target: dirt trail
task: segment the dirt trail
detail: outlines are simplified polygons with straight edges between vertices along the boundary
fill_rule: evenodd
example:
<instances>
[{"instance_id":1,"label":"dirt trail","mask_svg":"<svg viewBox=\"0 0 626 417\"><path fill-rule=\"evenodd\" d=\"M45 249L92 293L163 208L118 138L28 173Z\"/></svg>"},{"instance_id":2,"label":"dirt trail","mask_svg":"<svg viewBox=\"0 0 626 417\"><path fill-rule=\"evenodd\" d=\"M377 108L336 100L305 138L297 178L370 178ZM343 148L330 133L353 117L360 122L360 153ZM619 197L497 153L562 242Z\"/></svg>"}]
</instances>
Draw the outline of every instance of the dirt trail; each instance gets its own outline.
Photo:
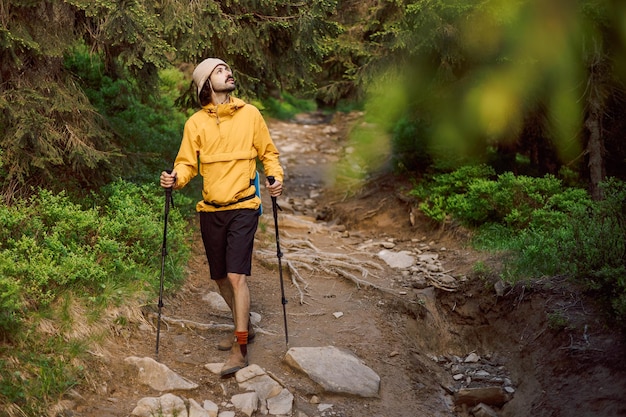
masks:
<instances>
[{"instance_id":1,"label":"dirt trail","mask_svg":"<svg viewBox=\"0 0 626 417\"><path fill-rule=\"evenodd\" d=\"M468 416L467 408L455 407L451 393L460 386L451 373L453 358L475 352L507 374L516 390L510 402L497 412L502 416L626 416L621 397L626 390L622 340L604 329L590 312L592 307L572 291L543 286L506 288L506 295L498 297L493 289L497 261L465 247L466 232L456 227L443 232L418 219L414 227L409 224L410 204L398 197L398 190L409 185L399 178L385 177L356 197L338 196L329 189L325 172L342 156L345 130L354 119L316 120L310 115L299 123L269 122L286 171L284 210L280 219L290 347L335 346L352 351L381 377L380 397L367 399L326 393L304 375L289 368L283 361L286 349L271 205L267 199L257 236L251 288L252 310L261 316L256 341L250 345L250 363L257 364L282 381L295 396L295 409L309 416L357 417ZM160 395L135 382L135 370L122 364L126 356L154 356L155 328L137 321L121 328L113 341L105 345L99 377L83 390L74 410L77 416L128 416L141 397ZM209 399L220 405L239 391L233 379L221 379L204 368L205 363L223 362L228 354L217 350L216 343L226 332L200 330L166 321L161 332L160 362L201 387L182 395L200 402ZM456 292L413 287L401 273L357 249L366 242L393 242L395 251L427 245L437 251L443 264L462 280ZM166 295L164 316L199 323L231 323L225 314L210 310L202 297L217 288L208 278L208 268L201 241L196 233L186 284L179 293ZM564 312L571 319L572 329L551 329L548 314L552 311ZM331 265L338 255L351 257L353 263L369 272ZM322 412L311 401L314 397L333 407ZM592 387L581 391L576 389L581 377L590 382ZM480 277L473 268L478 260L488 267ZM301 275L293 283L289 265ZM369 282L357 285L350 276Z\"/></svg>"}]
</instances>

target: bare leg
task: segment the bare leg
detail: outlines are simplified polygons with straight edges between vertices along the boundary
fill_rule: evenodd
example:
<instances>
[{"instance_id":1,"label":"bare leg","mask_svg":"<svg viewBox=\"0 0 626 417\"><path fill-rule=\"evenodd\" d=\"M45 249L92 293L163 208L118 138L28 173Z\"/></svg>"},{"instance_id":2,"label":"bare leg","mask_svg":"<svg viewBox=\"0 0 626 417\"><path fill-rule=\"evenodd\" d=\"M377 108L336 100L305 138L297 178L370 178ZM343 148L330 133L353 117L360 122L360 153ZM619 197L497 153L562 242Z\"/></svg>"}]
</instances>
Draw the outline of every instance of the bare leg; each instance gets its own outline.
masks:
<instances>
[{"instance_id":1,"label":"bare leg","mask_svg":"<svg viewBox=\"0 0 626 417\"><path fill-rule=\"evenodd\" d=\"M227 278L215 280L220 293L226 302L231 311L233 319L233 323L236 327L237 323L236 312L234 308L235 301L233 287L231 281ZM219 341L217 346L219 350L227 351L231 349L233 342L234 333L232 333ZM248 343L252 343L255 337L254 329L248 318ZM247 305L249 311L249 299L248 302L244 304ZM248 300L249 298L249 290L248 292Z\"/></svg>"},{"instance_id":2,"label":"bare leg","mask_svg":"<svg viewBox=\"0 0 626 417\"><path fill-rule=\"evenodd\" d=\"M245 275L240 274L228 273L227 280L232 290L232 308L235 327L235 333L237 340L232 346L231 353L221 372L222 376L229 375L246 366L247 366L247 348L248 326L250 307L250 294ZM227 293L227 285L223 284L220 288L224 287Z\"/></svg>"},{"instance_id":3,"label":"bare leg","mask_svg":"<svg viewBox=\"0 0 626 417\"><path fill-rule=\"evenodd\" d=\"M218 286L219 291L222 296L233 314L233 320L234 318L234 311L233 307L234 301L234 297L232 285L229 279L225 277L221 279L215 280L215 281Z\"/></svg>"},{"instance_id":4,"label":"bare leg","mask_svg":"<svg viewBox=\"0 0 626 417\"><path fill-rule=\"evenodd\" d=\"M248 324L250 309L250 295L245 274L239 274L229 273L227 279L230 285L232 292L232 297L233 303L232 308L235 327L235 331L241 332L248 331Z\"/></svg>"}]
</instances>

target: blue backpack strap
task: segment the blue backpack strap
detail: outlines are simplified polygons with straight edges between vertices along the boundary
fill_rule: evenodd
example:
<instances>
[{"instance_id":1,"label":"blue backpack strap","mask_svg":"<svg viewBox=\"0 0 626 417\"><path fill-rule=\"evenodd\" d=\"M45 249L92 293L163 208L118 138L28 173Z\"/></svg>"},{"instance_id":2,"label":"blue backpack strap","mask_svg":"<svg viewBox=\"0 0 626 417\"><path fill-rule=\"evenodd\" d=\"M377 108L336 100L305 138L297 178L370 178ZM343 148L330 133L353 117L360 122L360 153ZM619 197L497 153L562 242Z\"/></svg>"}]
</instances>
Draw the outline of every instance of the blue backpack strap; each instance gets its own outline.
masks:
<instances>
[{"instance_id":1,"label":"blue backpack strap","mask_svg":"<svg viewBox=\"0 0 626 417\"><path fill-rule=\"evenodd\" d=\"M258 196L260 200L261 199L260 186L259 174L257 170L256 173L254 180L255 192L256 196ZM262 202L259 207L259 216L263 214L263 211Z\"/></svg>"}]
</instances>

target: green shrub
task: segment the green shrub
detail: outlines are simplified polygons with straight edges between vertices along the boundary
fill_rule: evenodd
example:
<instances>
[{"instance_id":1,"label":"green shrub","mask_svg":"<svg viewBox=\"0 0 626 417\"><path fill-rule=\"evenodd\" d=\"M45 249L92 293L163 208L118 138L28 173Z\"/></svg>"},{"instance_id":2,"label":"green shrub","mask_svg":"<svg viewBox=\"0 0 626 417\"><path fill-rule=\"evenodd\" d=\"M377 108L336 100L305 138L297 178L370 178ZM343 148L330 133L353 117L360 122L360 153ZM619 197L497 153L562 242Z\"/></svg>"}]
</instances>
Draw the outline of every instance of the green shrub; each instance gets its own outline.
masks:
<instances>
[{"instance_id":1,"label":"green shrub","mask_svg":"<svg viewBox=\"0 0 626 417\"><path fill-rule=\"evenodd\" d=\"M484 180L495 175L495 171L490 167L486 165L468 165L449 173L434 175L427 180L419 183L410 191L410 195L417 197L420 201L419 208L425 215L438 222L443 221L447 214L451 214L452 208L450 202L458 197L458 195L463 195L468 192L470 185L473 180ZM453 204L462 205L462 201L458 201Z\"/></svg>"},{"instance_id":2,"label":"green shrub","mask_svg":"<svg viewBox=\"0 0 626 417\"><path fill-rule=\"evenodd\" d=\"M256 103L267 116L282 120L288 120L292 118L298 113L314 111L317 107L313 100L301 99L295 97L289 93L283 92L279 99L271 97L266 98L262 103Z\"/></svg>"},{"instance_id":3,"label":"green shrub","mask_svg":"<svg viewBox=\"0 0 626 417\"><path fill-rule=\"evenodd\" d=\"M512 173L507 172L494 177L495 173L490 167L483 165L469 165L450 173L433 176L431 181L416 187L411 193L423 200L419 207L428 216L437 221L442 220L447 213L467 225L476 227L486 223L503 223L514 229L520 230L530 225L537 210L554 206L557 210L570 199L576 199L580 195L575 192L573 196L563 195L565 189L557 178L549 175L539 178L524 176L516 176Z\"/></svg>"},{"instance_id":4,"label":"green shrub","mask_svg":"<svg viewBox=\"0 0 626 417\"><path fill-rule=\"evenodd\" d=\"M626 203L626 188L624 184L613 179L604 184L605 200L594 202L580 190L569 190L553 197L545 209L535 210L530 225L512 238L508 247L518 254L509 265L511 275L514 279L561 275L567 276L579 283L586 289L593 292L606 303L608 310L619 321L626 319L626 216L624 210Z\"/></svg>"},{"instance_id":5,"label":"green shrub","mask_svg":"<svg viewBox=\"0 0 626 417\"><path fill-rule=\"evenodd\" d=\"M13 206L0 205L0 359L0 408L14 407L15 415L43 415L47 410L46 404L55 401L83 377L80 357L85 351L88 341L81 337L71 338L59 333L43 334L37 326L45 317L59 329L71 329L70 299L88 313L87 321L96 319L105 308L136 300L144 304L147 296L156 302L159 289L164 202L162 188L155 186L139 186L120 180L105 187L100 194L94 195L79 204L71 201L65 193L55 194L46 190L39 190L30 199L17 201ZM184 266L189 257L188 223L177 210L171 210L168 225L168 253L165 286L170 289L182 282ZM191 203L177 193L176 198L186 205ZM122 316L117 323L125 321Z\"/></svg>"},{"instance_id":6,"label":"green shrub","mask_svg":"<svg viewBox=\"0 0 626 417\"><path fill-rule=\"evenodd\" d=\"M101 205L86 209L70 201L64 193L54 194L46 190L40 190L27 201L22 201L14 206L0 206L0 306L3 312L0 318L0 332L10 333L28 312L47 307L62 291L70 290L92 298L105 305L114 301L114 295L102 289L136 286L138 282L153 282L159 268L163 228L162 220L163 197L157 195L157 187L139 187L122 181L106 186L98 200ZM182 280L182 269L188 253L184 230L187 224L176 210L172 210L168 236L171 247L172 262L167 262L169 282L176 282Z\"/></svg>"},{"instance_id":7,"label":"green shrub","mask_svg":"<svg viewBox=\"0 0 626 417\"><path fill-rule=\"evenodd\" d=\"M448 203L452 214L466 224L477 225L489 222L502 223L509 225L513 229L521 230L529 225L535 211L546 206L548 200L553 196L563 190L559 180L552 176L548 176L541 178L536 178L524 176L516 176L508 171L500 175L495 180L487 179L475 179L470 182L465 193L452 196Z\"/></svg>"},{"instance_id":8,"label":"green shrub","mask_svg":"<svg viewBox=\"0 0 626 417\"><path fill-rule=\"evenodd\" d=\"M622 322L626 317L626 183L611 178L602 185L605 199L593 202L585 189L564 187L560 180L552 176L537 178L504 173L494 178L489 169L481 166L469 166L453 172L438 175L414 188L411 193L421 199L419 208L434 221L443 221L448 214L465 224L478 230L473 243L479 248L506 252L505 278L513 281L559 275L568 276L605 300L611 312Z\"/></svg>"}]
</instances>

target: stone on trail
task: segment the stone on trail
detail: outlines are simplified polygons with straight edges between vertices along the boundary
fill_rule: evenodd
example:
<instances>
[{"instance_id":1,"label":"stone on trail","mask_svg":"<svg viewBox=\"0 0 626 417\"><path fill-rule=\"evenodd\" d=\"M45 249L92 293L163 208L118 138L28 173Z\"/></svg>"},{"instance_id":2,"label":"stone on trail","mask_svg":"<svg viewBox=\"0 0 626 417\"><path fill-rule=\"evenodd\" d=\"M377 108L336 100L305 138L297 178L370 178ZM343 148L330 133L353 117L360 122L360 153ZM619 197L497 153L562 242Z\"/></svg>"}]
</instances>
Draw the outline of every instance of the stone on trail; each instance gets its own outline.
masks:
<instances>
[{"instance_id":1,"label":"stone on trail","mask_svg":"<svg viewBox=\"0 0 626 417\"><path fill-rule=\"evenodd\" d=\"M498 416L497 412L487 405L482 403L480 403L475 407L471 410L474 417L498 417Z\"/></svg>"},{"instance_id":2,"label":"stone on trail","mask_svg":"<svg viewBox=\"0 0 626 417\"><path fill-rule=\"evenodd\" d=\"M490 387L464 388L460 389L455 395L455 404L473 406L482 403L489 405L501 406L505 403L510 400L510 396L499 386L492 386Z\"/></svg>"},{"instance_id":3,"label":"stone on trail","mask_svg":"<svg viewBox=\"0 0 626 417\"><path fill-rule=\"evenodd\" d=\"M480 356L473 352L472 352L464 359L464 363L475 363L480 361Z\"/></svg>"},{"instance_id":4,"label":"stone on trail","mask_svg":"<svg viewBox=\"0 0 626 417\"><path fill-rule=\"evenodd\" d=\"M219 293L210 291L202 297L203 301L207 302L211 308L217 311L230 313L231 311L223 297Z\"/></svg>"},{"instance_id":5,"label":"stone on trail","mask_svg":"<svg viewBox=\"0 0 626 417\"><path fill-rule=\"evenodd\" d=\"M288 365L305 373L314 381L330 392L352 394L363 397L377 397L380 386L380 377L360 359L350 352L344 351L332 346L326 347L300 347L290 348L286 354L285 359Z\"/></svg>"},{"instance_id":6,"label":"stone on trail","mask_svg":"<svg viewBox=\"0 0 626 417\"><path fill-rule=\"evenodd\" d=\"M203 409L207 410L207 413L208 411L210 417L217 417L219 409L217 404L210 400L205 400L203 403Z\"/></svg>"},{"instance_id":7,"label":"stone on trail","mask_svg":"<svg viewBox=\"0 0 626 417\"><path fill-rule=\"evenodd\" d=\"M250 321L253 325L257 325L261 320L261 315L258 313L254 312L250 312Z\"/></svg>"},{"instance_id":8,"label":"stone on trail","mask_svg":"<svg viewBox=\"0 0 626 417\"><path fill-rule=\"evenodd\" d=\"M256 392L245 392L247 393L237 394L231 397L231 401L235 408L239 410L248 416L251 416L258 408L259 399Z\"/></svg>"},{"instance_id":9,"label":"stone on trail","mask_svg":"<svg viewBox=\"0 0 626 417\"><path fill-rule=\"evenodd\" d=\"M269 414L274 415L289 415L291 412L294 398L290 391L285 388L283 388L281 392L276 396L267 399L267 407Z\"/></svg>"},{"instance_id":10,"label":"stone on trail","mask_svg":"<svg viewBox=\"0 0 626 417\"><path fill-rule=\"evenodd\" d=\"M138 379L140 383L150 386L153 390L160 391L191 390L198 388L198 384L192 382L180 376L164 365L155 361L154 359L147 357L141 358L132 356L125 359L125 363L135 366L138 370Z\"/></svg>"},{"instance_id":11,"label":"stone on trail","mask_svg":"<svg viewBox=\"0 0 626 417\"><path fill-rule=\"evenodd\" d=\"M183 400L179 397L173 394L168 393L160 397L146 397L139 400L135 409L131 412L131 416L144 417L151 417L155 416L166 417L188 417L188 414L186 406Z\"/></svg>"},{"instance_id":12,"label":"stone on trail","mask_svg":"<svg viewBox=\"0 0 626 417\"><path fill-rule=\"evenodd\" d=\"M259 366L255 364L252 364L240 370L234 375L240 388L249 391L253 391L257 394L259 402L259 408L262 414L266 414L268 410L272 398L279 396L283 393L284 387L278 382L272 378ZM293 395L288 403L288 408L291 409L293 401ZM282 414L289 414L287 413L279 413Z\"/></svg>"},{"instance_id":13,"label":"stone on trail","mask_svg":"<svg viewBox=\"0 0 626 417\"><path fill-rule=\"evenodd\" d=\"M204 365L204 368L208 370L212 373L216 375L220 374L224 364L224 362L220 362L222 363L208 363Z\"/></svg>"},{"instance_id":14,"label":"stone on trail","mask_svg":"<svg viewBox=\"0 0 626 417\"><path fill-rule=\"evenodd\" d=\"M204 408L197 402L194 399L190 398L188 399L189 405L189 410L188 417L217 417L217 408L213 414L208 410Z\"/></svg>"},{"instance_id":15,"label":"stone on trail","mask_svg":"<svg viewBox=\"0 0 626 417\"><path fill-rule=\"evenodd\" d=\"M435 253L431 253L427 252L427 253L418 254L417 256L417 260L422 263L430 263L430 264L434 263L438 260L439 256L439 255Z\"/></svg>"},{"instance_id":16,"label":"stone on trail","mask_svg":"<svg viewBox=\"0 0 626 417\"><path fill-rule=\"evenodd\" d=\"M415 258L407 251L394 252L384 249L377 253L377 256L381 259L388 264L391 268L403 269L410 268L415 262Z\"/></svg>"}]
</instances>

